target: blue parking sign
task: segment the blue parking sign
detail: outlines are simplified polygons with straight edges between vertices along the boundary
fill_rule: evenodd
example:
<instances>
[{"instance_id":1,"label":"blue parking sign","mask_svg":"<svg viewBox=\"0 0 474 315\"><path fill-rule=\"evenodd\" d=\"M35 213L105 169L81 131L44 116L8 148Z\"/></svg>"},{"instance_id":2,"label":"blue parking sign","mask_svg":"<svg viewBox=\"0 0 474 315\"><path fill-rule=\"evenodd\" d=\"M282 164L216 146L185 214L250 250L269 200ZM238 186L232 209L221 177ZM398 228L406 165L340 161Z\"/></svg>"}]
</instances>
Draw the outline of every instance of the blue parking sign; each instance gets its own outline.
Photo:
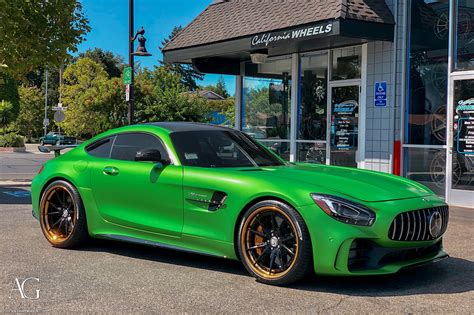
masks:
<instances>
[{"instance_id":1,"label":"blue parking sign","mask_svg":"<svg viewBox=\"0 0 474 315\"><path fill-rule=\"evenodd\" d=\"M374 89L374 105L378 107L383 107L387 106L387 84L386 80L381 82L375 82Z\"/></svg>"}]
</instances>

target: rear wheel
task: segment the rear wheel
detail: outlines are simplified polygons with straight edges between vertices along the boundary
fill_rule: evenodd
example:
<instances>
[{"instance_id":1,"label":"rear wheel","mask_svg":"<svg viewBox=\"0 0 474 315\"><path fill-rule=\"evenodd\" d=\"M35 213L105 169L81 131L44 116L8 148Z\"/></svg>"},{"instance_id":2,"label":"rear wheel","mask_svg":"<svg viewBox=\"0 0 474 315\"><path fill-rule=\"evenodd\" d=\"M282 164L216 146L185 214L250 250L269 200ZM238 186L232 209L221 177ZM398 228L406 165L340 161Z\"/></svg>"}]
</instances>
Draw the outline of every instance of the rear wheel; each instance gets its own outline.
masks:
<instances>
[{"instance_id":1,"label":"rear wheel","mask_svg":"<svg viewBox=\"0 0 474 315\"><path fill-rule=\"evenodd\" d=\"M47 186L41 198L40 207L40 222L42 231L46 238L53 246L63 248L69 248L77 246L84 242L88 238L87 226L84 207L79 194L76 188L68 182L61 180L53 182Z\"/></svg>"},{"instance_id":2,"label":"rear wheel","mask_svg":"<svg viewBox=\"0 0 474 315\"><path fill-rule=\"evenodd\" d=\"M241 223L238 236L238 247L240 256L245 267L258 281L268 284L279 285L286 285L301 279L312 269L312 255L310 237L306 226L301 216L292 208L281 202L269 200L260 202L251 207L245 214Z\"/></svg>"}]
</instances>

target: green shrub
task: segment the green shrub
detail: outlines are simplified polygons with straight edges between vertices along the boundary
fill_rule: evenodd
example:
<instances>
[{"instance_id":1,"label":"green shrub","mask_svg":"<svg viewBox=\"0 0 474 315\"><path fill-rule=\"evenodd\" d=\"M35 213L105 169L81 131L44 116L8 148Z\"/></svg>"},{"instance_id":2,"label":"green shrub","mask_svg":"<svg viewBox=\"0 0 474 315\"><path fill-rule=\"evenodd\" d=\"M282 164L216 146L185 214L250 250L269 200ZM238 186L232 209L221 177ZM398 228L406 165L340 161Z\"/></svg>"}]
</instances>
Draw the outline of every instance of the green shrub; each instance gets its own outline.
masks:
<instances>
[{"instance_id":1,"label":"green shrub","mask_svg":"<svg viewBox=\"0 0 474 315\"><path fill-rule=\"evenodd\" d=\"M24 140L23 136L18 135L14 133L9 133L11 134L1 135L0 136L0 147L23 147L24 145Z\"/></svg>"}]
</instances>

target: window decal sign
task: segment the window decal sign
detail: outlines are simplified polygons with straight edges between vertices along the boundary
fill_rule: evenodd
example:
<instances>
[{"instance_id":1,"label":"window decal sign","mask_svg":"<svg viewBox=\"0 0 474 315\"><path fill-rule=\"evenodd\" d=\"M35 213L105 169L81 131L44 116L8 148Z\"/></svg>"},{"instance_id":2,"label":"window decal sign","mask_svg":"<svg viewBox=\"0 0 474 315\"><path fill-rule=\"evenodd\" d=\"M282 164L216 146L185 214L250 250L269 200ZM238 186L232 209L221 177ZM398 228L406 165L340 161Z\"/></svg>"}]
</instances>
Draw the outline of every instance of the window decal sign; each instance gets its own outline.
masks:
<instances>
[{"instance_id":1,"label":"window decal sign","mask_svg":"<svg viewBox=\"0 0 474 315\"><path fill-rule=\"evenodd\" d=\"M273 32L269 32L256 35L251 38L251 48L265 48L270 47L289 42L307 39L320 37L330 35L333 31L334 27L332 21L327 23L317 24L309 26L300 27L288 30L279 31Z\"/></svg>"},{"instance_id":2,"label":"window decal sign","mask_svg":"<svg viewBox=\"0 0 474 315\"><path fill-rule=\"evenodd\" d=\"M456 112L454 125L455 143L455 148L459 154L470 155L474 155L474 97L465 101L462 100L457 103Z\"/></svg>"},{"instance_id":3,"label":"window decal sign","mask_svg":"<svg viewBox=\"0 0 474 315\"><path fill-rule=\"evenodd\" d=\"M334 143L337 150L349 150L354 147L355 147L358 134L358 131L355 125L356 117L356 111L358 107L358 102L353 100L347 101L334 105L334 123L333 125L335 137L334 136L335 143Z\"/></svg>"}]
</instances>

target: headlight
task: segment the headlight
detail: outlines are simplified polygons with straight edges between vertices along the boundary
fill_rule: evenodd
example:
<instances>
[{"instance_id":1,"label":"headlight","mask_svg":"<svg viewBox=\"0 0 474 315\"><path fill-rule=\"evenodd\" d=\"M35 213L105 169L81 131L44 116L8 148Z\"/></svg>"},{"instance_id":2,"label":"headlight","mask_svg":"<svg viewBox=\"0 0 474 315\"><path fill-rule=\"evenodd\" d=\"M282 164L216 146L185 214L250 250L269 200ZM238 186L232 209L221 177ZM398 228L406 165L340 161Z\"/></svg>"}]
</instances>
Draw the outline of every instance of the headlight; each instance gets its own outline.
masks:
<instances>
[{"instance_id":1,"label":"headlight","mask_svg":"<svg viewBox=\"0 0 474 315\"><path fill-rule=\"evenodd\" d=\"M337 220L346 223L356 225L366 226L370 226L374 223L375 219L375 213L371 210L364 206L339 197L334 196L317 194L314 193L310 195L317 205L327 214Z\"/></svg>"}]
</instances>

